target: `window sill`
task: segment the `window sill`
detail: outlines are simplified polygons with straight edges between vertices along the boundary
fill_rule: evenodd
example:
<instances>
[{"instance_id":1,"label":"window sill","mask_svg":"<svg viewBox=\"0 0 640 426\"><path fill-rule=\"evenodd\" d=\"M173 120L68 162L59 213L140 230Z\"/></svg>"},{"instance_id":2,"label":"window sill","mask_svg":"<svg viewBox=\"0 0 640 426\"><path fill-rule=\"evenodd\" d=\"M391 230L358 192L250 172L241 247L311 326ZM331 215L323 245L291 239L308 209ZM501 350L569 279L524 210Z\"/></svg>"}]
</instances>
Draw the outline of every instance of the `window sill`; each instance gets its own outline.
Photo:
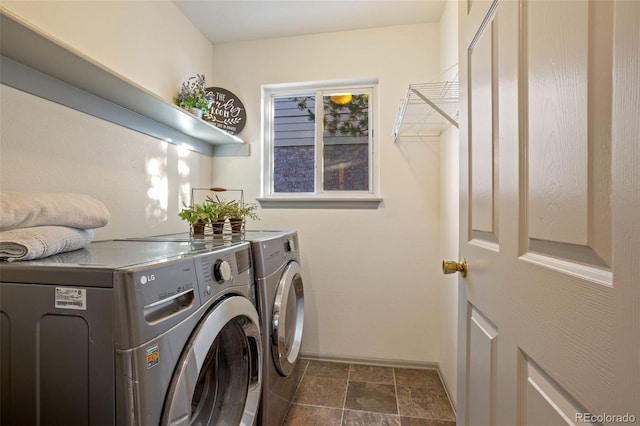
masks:
<instances>
[{"instance_id":1,"label":"window sill","mask_svg":"<svg viewBox=\"0 0 640 426\"><path fill-rule=\"evenodd\" d=\"M257 200L262 208L281 208L336 209L377 209L384 199L375 197L360 198L356 197L348 198L334 198L312 197L269 197L267 198L258 198Z\"/></svg>"}]
</instances>

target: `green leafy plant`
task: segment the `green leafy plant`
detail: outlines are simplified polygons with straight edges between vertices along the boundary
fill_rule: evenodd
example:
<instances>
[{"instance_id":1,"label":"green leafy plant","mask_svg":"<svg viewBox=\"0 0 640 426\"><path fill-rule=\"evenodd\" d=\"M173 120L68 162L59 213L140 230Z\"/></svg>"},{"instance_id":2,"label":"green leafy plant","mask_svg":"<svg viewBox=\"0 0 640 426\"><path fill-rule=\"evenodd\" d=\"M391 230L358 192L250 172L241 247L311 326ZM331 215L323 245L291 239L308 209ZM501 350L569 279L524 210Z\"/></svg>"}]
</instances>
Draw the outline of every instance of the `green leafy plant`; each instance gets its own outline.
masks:
<instances>
[{"instance_id":1,"label":"green leafy plant","mask_svg":"<svg viewBox=\"0 0 640 426\"><path fill-rule=\"evenodd\" d=\"M237 208L236 217L243 218L248 218L254 220L260 220L256 212L258 206L254 203L245 203L242 207L236 203Z\"/></svg>"},{"instance_id":2,"label":"green leafy plant","mask_svg":"<svg viewBox=\"0 0 640 426\"><path fill-rule=\"evenodd\" d=\"M192 108L196 108L202 110L203 114L207 115L210 103L213 102L213 93L206 91L206 85L205 76L197 73L196 76L190 78L182 84L181 88L174 100L175 104L184 109L189 110Z\"/></svg>"},{"instance_id":3,"label":"green leafy plant","mask_svg":"<svg viewBox=\"0 0 640 426\"><path fill-rule=\"evenodd\" d=\"M215 200L209 197L208 196L207 201L215 206L214 208L218 215L218 220L227 218L232 219L241 219L248 218L254 220L260 220L256 212L258 206L254 203L245 203L241 205L237 200L221 200L216 195Z\"/></svg>"},{"instance_id":4,"label":"green leafy plant","mask_svg":"<svg viewBox=\"0 0 640 426\"><path fill-rule=\"evenodd\" d=\"M214 204L209 202L205 202L200 204L195 204L188 206L184 203L184 208L178 213L179 217L193 224L209 224L218 220L219 213L216 209Z\"/></svg>"},{"instance_id":5,"label":"green leafy plant","mask_svg":"<svg viewBox=\"0 0 640 426\"><path fill-rule=\"evenodd\" d=\"M216 195L215 200L209 197L202 203L198 203L190 205L183 204L184 207L178 214L181 219L193 224L211 224L219 221L223 221L227 218L232 219L243 219L248 218L254 220L260 220L256 212L258 206L254 203L246 203L242 205L236 200L220 200Z\"/></svg>"}]
</instances>

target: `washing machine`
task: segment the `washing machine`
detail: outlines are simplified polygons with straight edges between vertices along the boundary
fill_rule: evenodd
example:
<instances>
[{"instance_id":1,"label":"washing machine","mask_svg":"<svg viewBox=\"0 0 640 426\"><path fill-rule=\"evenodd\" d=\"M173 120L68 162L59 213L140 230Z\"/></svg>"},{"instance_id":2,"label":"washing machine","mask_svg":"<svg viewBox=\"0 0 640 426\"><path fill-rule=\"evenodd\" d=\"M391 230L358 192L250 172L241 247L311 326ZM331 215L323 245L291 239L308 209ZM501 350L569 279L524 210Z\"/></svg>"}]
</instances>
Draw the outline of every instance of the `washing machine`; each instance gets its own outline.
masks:
<instances>
[{"instance_id":1,"label":"washing machine","mask_svg":"<svg viewBox=\"0 0 640 426\"><path fill-rule=\"evenodd\" d=\"M83 249L35 261L0 263L0 328L1 424L82 425L252 425L256 422L261 396L263 359L259 315L256 309L250 248L249 243L237 243L227 247L197 242L104 241L92 243Z\"/></svg>"},{"instance_id":2,"label":"washing machine","mask_svg":"<svg viewBox=\"0 0 640 426\"><path fill-rule=\"evenodd\" d=\"M282 423L293 399L301 376L299 357L300 353L304 320L304 289L300 263L300 254L297 231L280 231L246 230L244 239L251 243L258 308L261 319L264 357L262 397L259 414L259 424L263 426L277 426ZM179 233L149 237L146 240L194 242L188 233Z\"/></svg>"}]
</instances>

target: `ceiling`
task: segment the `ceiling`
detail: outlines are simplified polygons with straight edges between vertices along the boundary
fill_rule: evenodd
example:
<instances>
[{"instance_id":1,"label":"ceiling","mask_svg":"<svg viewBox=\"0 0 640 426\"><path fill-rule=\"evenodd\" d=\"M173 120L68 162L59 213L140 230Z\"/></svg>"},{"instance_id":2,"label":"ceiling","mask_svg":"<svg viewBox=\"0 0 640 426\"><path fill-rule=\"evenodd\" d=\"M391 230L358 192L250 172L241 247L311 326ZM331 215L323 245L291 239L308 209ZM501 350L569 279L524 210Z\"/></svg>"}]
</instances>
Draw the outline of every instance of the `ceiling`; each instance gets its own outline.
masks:
<instances>
[{"instance_id":1,"label":"ceiling","mask_svg":"<svg viewBox=\"0 0 640 426\"><path fill-rule=\"evenodd\" d=\"M430 22L438 22L447 0L258 0L171 0L212 44L219 44L240 41L301 35Z\"/></svg>"}]
</instances>

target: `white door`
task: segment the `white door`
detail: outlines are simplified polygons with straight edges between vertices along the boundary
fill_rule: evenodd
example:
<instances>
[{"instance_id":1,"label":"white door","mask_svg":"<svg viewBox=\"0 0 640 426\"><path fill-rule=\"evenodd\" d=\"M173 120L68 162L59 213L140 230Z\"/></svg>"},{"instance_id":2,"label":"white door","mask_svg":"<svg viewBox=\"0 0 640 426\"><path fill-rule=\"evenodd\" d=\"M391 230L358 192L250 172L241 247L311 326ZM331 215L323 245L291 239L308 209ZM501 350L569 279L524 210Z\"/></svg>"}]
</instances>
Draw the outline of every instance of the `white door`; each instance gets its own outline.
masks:
<instances>
[{"instance_id":1,"label":"white door","mask_svg":"<svg viewBox=\"0 0 640 426\"><path fill-rule=\"evenodd\" d=\"M468 275L459 278L458 425L524 425L607 424L640 419L640 1L595 0L503 0L497 1L461 0L459 4L460 54L460 256L468 259Z\"/></svg>"}]
</instances>

